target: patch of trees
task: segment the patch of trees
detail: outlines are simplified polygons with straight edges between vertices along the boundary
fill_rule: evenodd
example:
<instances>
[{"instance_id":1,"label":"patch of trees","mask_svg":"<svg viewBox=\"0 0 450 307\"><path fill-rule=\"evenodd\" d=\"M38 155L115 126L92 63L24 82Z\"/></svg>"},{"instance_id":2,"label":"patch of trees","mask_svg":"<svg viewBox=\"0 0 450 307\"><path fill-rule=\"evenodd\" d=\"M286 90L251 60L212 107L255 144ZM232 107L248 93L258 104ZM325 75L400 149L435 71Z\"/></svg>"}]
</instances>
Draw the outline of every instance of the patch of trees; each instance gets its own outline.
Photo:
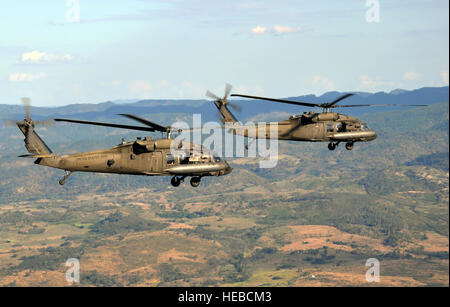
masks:
<instances>
[{"instance_id":1,"label":"patch of trees","mask_svg":"<svg viewBox=\"0 0 450 307\"><path fill-rule=\"evenodd\" d=\"M59 268L64 265L68 258L75 258L80 259L84 253L84 249L81 247L77 247L73 248L64 246L65 247L50 247L44 248L39 250L39 254L30 256L26 256L19 258L22 262L15 267L8 269L11 272L27 270L37 271L38 270L55 270Z\"/></svg>"},{"instance_id":2,"label":"patch of trees","mask_svg":"<svg viewBox=\"0 0 450 307\"><path fill-rule=\"evenodd\" d=\"M111 276L102 274L94 270L95 271L83 272L80 276L80 281L81 285L89 285L101 287L121 287L124 285L119 281L118 281L116 276Z\"/></svg>"},{"instance_id":3,"label":"patch of trees","mask_svg":"<svg viewBox=\"0 0 450 307\"><path fill-rule=\"evenodd\" d=\"M449 153L447 152L443 152L441 153L435 153L427 155L422 155L418 157L414 160L406 163L407 166L411 166L420 165L432 167L434 168L443 170L448 172L449 170Z\"/></svg>"},{"instance_id":4,"label":"patch of trees","mask_svg":"<svg viewBox=\"0 0 450 307\"><path fill-rule=\"evenodd\" d=\"M9 224L16 225L21 223L30 224L32 223L32 219L31 216L21 211L8 211L0 215L0 224Z\"/></svg>"},{"instance_id":5,"label":"patch of trees","mask_svg":"<svg viewBox=\"0 0 450 307\"><path fill-rule=\"evenodd\" d=\"M93 233L107 235L113 235L131 232L146 231L154 231L159 230L165 228L167 224L156 221L147 220L140 217L136 214L125 215L118 211L114 213L112 213L92 226L90 232Z\"/></svg>"},{"instance_id":6,"label":"patch of trees","mask_svg":"<svg viewBox=\"0 0 450 307\"><path fill-rule=\"evenodd\" d=\"M180 272L178 268L177 268L171 264L166 263L162 263L159 267L160 276L161 282L169 282L185 278L185 275Z\"/></svg>"}]
</instances>

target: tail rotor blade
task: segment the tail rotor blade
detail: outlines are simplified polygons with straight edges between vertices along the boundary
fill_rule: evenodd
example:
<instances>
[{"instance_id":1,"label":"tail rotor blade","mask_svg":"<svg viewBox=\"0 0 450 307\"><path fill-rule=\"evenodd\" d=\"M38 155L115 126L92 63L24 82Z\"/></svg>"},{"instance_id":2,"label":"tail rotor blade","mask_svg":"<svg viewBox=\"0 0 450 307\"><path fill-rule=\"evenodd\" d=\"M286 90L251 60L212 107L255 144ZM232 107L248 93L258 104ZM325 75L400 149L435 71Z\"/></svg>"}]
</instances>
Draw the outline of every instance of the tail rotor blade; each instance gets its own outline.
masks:
<instances>
[{"instance_id":1,"label":"tail rotor blade","mask_svg":"<svg viewBox=\"0 0 450 307\"><path fill-rule=\"evenodd\" d=\"M23 97L22 99L21 97L22 103L23 105L25 110L26 116L27 119L31 119L31 113L30 98L28 97Z\"/></svg>"},{"instance_id":2,"label":"tail rotor blade","mask_svg":"<svg viewBox=\"0 0 450 307\"><path fill-rule=\"evenodd\" d=\"M231 92L232 88L232 85L228 83L226 83L225 88L225 93L223 98L224 100L227 99L227 98Z\"/></svg>"},{"instance_id":3,"label":"tail rotor blade","mask_svg":"<svg viewBox=\"0 0 450 307\"><path fill-rule=\"evenodd\" d=\"M16 125L16 121L12 120L10 120L6 119L5 121L4 119L4 126L5 128L9 128L14 126Z\"/></svg>"},{"instance_id":4,"label":"tail rotor blade","mask_svg":"<svg viewBox=\"0 0 450 307\"><path fill-rule=\"evenodd\" d=\"M217 96L213 93L208 90L206 93L206 96L212 99L216 100L220 100L221 98Z\"/></svg>"},{"instance_id":5,"label":"tail rotor blade","mask_svg":"<svg viewBox=\"0 0 450 307\"><path fill-rule=\"evenodd\" d=\"M242 107L233 103L228 102L227 105L237 112L240 113L242 112Z\"/></svg>"}]
</instances>

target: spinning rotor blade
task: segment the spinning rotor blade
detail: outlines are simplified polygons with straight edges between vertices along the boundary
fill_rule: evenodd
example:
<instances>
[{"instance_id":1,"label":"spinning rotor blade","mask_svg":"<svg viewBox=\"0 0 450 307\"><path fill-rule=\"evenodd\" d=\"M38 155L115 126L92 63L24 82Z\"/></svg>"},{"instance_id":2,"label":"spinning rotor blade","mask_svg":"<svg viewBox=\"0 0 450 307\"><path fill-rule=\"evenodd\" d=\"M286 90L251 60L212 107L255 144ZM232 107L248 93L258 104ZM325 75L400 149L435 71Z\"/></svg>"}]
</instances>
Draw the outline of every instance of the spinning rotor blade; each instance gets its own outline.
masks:
<instances>
[{"instance_id":1,"label":"spinning rotor blade","mask_svg":"<svg viewBox=\"0 0 450 307\"><path fill-rule=\"evenodd\" d=\"M226 100L231 92L232 88L232 87L233 86L228 83L226 83L225 88L225 93L223 99Z\"/></svg>"},{"instance_id":2,"label":"spinning rotor blade","mask_svg":"<svg viewBox=\"0 0 450 307\"><path fill-rule=\"evenodd\" d=\"M33 121L33 124L36 126L51 127L55 125L54 120L43 120L41 121ZM4 120L4 127L7 128L14 126L16 126L19 121L11 120Z\"/></svg>"},{"instance_id":3,"label":"spinning rotor blade","mask_svg":"<svg viewBox=\"0 0 450 307\"><path fill-rule=\"evenodd\" d=\"M22 98L21 99L22 103L24 107L26 115L26 117L28 120L31 119L31 113L30 98L28 97L24 97Z\"/></svg>"},{"instance_id":4,"label":"spinning rotor blade","mask_svg":"<svg viewBox=\"0 0 450 307\"><path fill-rule=\"evenodd\" d=\"M330 103L326 103L322 105L325 105L325 107L331 108L333 107L339 102L354 95L353 93L349 93L347 94L346 94L338 98L332 102Z\"/></svg>"},{"instance_id":5,"label":"spinning rotor blade","mask_svg":"<svg viewBox=\"0 0 450 307\"><path fill-rule=\"evenodd\" d=\"M242 107L233 103L227 102L227 104L225 105L227 105L237 112L240 113L242 112Z\"/></svg>"},{"instance_id":6,"label":"spinning rotor blade","mask_svg":"<svg viewBox=\"0 0 450 307\"><path fill-rule=\"evenodd\" d=\"M16 126L17 121L13 120L5 119L4 122L4 127L7 128L11 127Z\"/></svg>"},{"instance_id":7,"label":"spinning rotor blade","mask_svg":"<svg viewBox=\"0 0 450 307\"><path fill-rule=\"evenodd\" d=\"M395 104L366 104L364 105L341 105L333 106L334 108L338 108L355 107L373 107L390 106L394 106L405 107L409 106L424 107L429 105L413 105L407 104L409 105Z\"/></svg>"},{"instance_id":8,"label":"spinning rotor blade","mask_svg":"<svg viewBox=\"0 0 450 307\"><path fill-rule=\"evenodd\" d=\"M120 115L134 120L144 124L148 126L153 128L156 131L166 132L170 130L170 127L168 127L162 126L147 120L130 114L118 114Z\"/></svg>"},{"instance_id":9,"label":"spinning rotor blade","mask_svg":"<svg viewBox=\"0 0 450 307\"><path fill-rule=\"evenodd\" d=\"M263 97L246 95L236 94L231 94L232 97L239 97L255 99L262 100L277 102L289 104L305 106L312 107L320 107L320 105L319 104L315 104L303 102L293 101L288 100L278 99Z\"/></svg>"},{"instance_id":10,"label":"spinning rotor blade","mask_svg":"<svg viewBox=\"0 0 450 307\"><path fill-rule=\"evenodd\" d=\"M78 120L66 119L56 118L55 121L62 122L66 122L82 124L93 125L108 127L117 128L127 129L132 130L147 131L151 132L160 131L153 128L145 127L134 126L128 125L114 124L98 122L88 121Z\"/></svg>"},{"instance_id":11,"label":"spinning rotor blade","mask_svg":"<svg viewBox=\"0 0 450 307\"><path fill-rule=\"evenodd\" d=\"M390 104L377 104L355 105L337 105L337 103L343 100L355 95L352 93L348 93L336 99L330 103L314 104L287 100L270 98L264 97L245 95L237 94L231 94L232 97L239 97L255 99L271 101L289 104L305 106L312 107L318 107L326 109L335 108L363 107L380 106L405 106L403 107L410 106L429 106L427 105L412 105Z\"/></svg>"},{"instance_id":12,"label":"spinning rotor blade","mask_svg":"<svg viewBox=\"0 0 450 307\"><path fill-rule=\"evenodd\" d=\"M208 90L206 93L206 96L214 100L221 100L221 98L217 96L213 93Z\"/></svg>"}]
</instances>

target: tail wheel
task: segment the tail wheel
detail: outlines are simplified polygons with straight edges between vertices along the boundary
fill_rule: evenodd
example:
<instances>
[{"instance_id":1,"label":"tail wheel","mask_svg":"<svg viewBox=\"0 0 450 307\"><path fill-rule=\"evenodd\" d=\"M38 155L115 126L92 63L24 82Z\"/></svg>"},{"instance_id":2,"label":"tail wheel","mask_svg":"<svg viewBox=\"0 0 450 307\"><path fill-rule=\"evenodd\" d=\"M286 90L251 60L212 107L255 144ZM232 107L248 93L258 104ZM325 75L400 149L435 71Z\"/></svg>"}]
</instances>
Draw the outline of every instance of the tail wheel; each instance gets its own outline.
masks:
<instances>
[{"instance_id":1,"label":"tail wheel","mask_svg":"<svg viewBox=\"0 0 450 307\"><path fill-rule=\"evenodd\" d=\"M171 180L171 182L172 186L177 187L181 184L181 179L177 177L173 177Z\"/></svg>"},{"instance_id":2,"label":"tail wheel","mask_svg":"<svg viewBox=\"0 0 450 307\"><path fill-rule=\"evenodd\" d=\"M345 146L347 150L352 150L353 148L353 144L354 146L353 142L347 142Z\"/></svg>"},{"instance_id":3,"label":"tail wheel","mask_svg":"<svg viewBox=\"0 0 450 307\"><path fill-rule=\"evenodd\" d=\"M334 143L329 143L328 145L328 149L331 151L335 150L336 148L336 144Z\"/></svg>"},{"instance_id":4,"label":"tail wheel","mask_svg":"<svg viewBox=\"0 0 450 307\"><path fill-rule=\"evenodd\" d=\"M199 177L192 177L190 181L191 186L193 187L197 187L199 186L201 182L201 178Z\"/></svg>"}]
</instances>

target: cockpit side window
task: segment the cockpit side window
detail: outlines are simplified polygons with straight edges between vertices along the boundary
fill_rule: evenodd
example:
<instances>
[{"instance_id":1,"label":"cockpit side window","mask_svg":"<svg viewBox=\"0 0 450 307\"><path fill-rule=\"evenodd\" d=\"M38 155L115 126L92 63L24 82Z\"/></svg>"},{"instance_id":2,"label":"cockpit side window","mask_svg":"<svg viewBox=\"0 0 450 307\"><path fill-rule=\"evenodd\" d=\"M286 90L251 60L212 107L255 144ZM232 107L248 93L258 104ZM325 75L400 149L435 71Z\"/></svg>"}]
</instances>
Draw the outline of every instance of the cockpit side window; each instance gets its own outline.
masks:
<instances>
[{"instance_id":1,"label":"cockpit side window","mask_svg":"<svg viewBox=\"0 0 450 307\"><path fill-rule=\"evenodd\" d=\"M168 165L172 165L175 164L175 156L171 154L167 154L166 157L166 162Z\"/></svg>"},{"instance_id":2,"label":"cockpit side window","mask_svg":"<svg viewBox=\"0 0 450 307\"><path fill-rule=\"evenodd\" d=\"M218 155L214 155L212 160L215 162L221 162L222 160Z\"/></svg>"},{"instance_id":3,"label":"cockpit side window","mask_svg":"<svg viewBox=\"0 0 450 307\"><path fill-rule=\"evenodd\" d=\"M327 124L327 132L334 132L334 129L333 124Z\"/></svg>"}]
</instances>

